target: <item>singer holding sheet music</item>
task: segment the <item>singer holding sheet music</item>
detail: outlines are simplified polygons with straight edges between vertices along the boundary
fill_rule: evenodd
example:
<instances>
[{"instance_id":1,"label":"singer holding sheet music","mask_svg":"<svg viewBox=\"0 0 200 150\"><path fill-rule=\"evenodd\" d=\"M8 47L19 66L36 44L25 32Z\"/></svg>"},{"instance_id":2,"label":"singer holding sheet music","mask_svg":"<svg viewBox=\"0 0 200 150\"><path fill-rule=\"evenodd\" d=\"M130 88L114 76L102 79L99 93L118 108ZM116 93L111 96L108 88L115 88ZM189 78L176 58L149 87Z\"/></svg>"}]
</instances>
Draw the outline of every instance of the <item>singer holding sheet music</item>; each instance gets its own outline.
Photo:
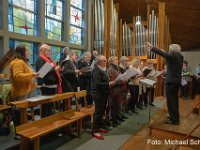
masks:
<instances>
[{"instance_id":1,"label":"singer holding sheet music","mask_svg":"<svg viewBox=\"0 0 200 150\"><path fill-rule=\"evenodd\" d=\"M138 75L136 77L132 78L128 84L129 84L129 88L131 95L131 96L128 103L129 108L132 113L138 114L137 110L136 112L135 109L136 104L139 108L138 95L139 97L139 86L140 76L142 76L142 71L140 67L141 63L140 59L136 58L134 58L131 65L130 64L130 69L134 70L134 71L138 72Z\"/></svg>"},{"instance_id":2,"label":"singer holding sheet music","mask_svg":"<svg viewBox=\"0 0 200 150\"><path fill-rule=\"evenodd\" d=\"M147 106L147 101L149 105L154 106L156 105L153 104L154 98L154 91L155 91L153 86L146 86L146 91L147 92L143 93L143 97L144 105ZM155 74L156 72L153 65L153 61L152 60L148 60L147 64L148 65L144 67L143 70L148 70L149 68L150 72L145 76L149 79L156 80Z\"/></svg>"},{"instance_id":3,"label":"singer holding sheet music","mask_svg":"<svg viewBox=\"0 0 200 150\"><path fill-rule=\"evenodd\" d=\"M94 102L93 101L90 94L91 82L91 70L89 69L90 67L91 53L89 52L84 52L83 57L78 63L78 69L80 70L79 77L80 86L80 90L85 90L87 91L87 95L86 100L87 100L87 104L90 105Z\"/></svg>"},{"instance_id":4,"label":"singer holding sheet music","mask_svg":"<svg viewBox=\"0 0 200 150\"><path fill-rule=\"evenodd\" d=\"M13 101L22 100L29 98L36 95L35 94L34 91L37 85L35 82L35 78L36 78L40 75L37 73L33 72L32 68L30 65L28 60L29 56L29 52L28 48L23 45L18 45L16 48L16 57L10 64L10 70L11 88L11 93ZM15 126L19 125L20 123L20 114L18 110L14 110L14 122Z\"/></svg>"},{"instance_id":5,"label":"singer holding sheet music","mask_svg":"<svg viewBox=\"0 0 200 150\"><path fill-rule=\"evenodd\" d=\"M179 124L179 113L178 96L178 92L181 85L181 76L183 61L183 57L180 52L181 52L181 47L177 44L173 44L169 45L169 53L167 53L161 50L151 46L151 44L147 42L147 46L150 47L150 50L155 53L165 58L166 60L167 69L166 76L166 90L167 104L169 115L168 119L163 123L175 125L177 125Z\"/></svg>"},{"instance_id":6,"label":"singer holding sheet music","mask_svg":"<svg viewBox=\"0 0 200 150\"><path fill-rule=\"evenodd\" d=\"M18 45L16 48L16 57L10 64L10 78L12 82L11 87L11 93L13 100L21 100L26 98L30 98L33 92L37 85L35 82L35 78L36 78L40 75L37 73L33 72L33 70L30 64L28 59L29 57L29 52L28 48L23 45Z\"/></svg>"},{"instance_id":7,"label":"singer holding sheet music","mask_svg":"<svg viewBox=\"0 0 200 150\"><path fill-rule=\"evenodd\" d=\"M62 89L61 84L62 80L59 73L60 67L56 65L50 57L51 49L50 45L44 44L40 46L40 54L38 59L36 63L36 68L37 72L46 62L52 64L54 67L42 78L38 78L38 85L42 87L40 89L42 94L43 95L53 95L57 93L62 93ZM53 112L53 104L51 103L49 104L43 104L42 107L42 117L45 117L52 114Z\"/></svg>"},{"instance_id":8,"label":"singer holding sheet music","mask_svg":"<svg viewBox=\"0 0 200 150\"><path fill-rule=\"evenodd\" d=\"M91 95L94 101L95 105L94 121L93 132L93 136L99 139L103 140L104 138L101 134L100 132L104 132L105 133L109 131L107 130L105 130L105 124L103 120L103 115L104 115L107 102L107 99L109 95L109 86L111 86L115 84L115 81L109 81L109 77L106 71L106 65L107 61L105 57L106 56L100 55L96 57L96 63L93 70L92 69L91 82Z\"/></svg>"},{"instance_id":9,"label":"singer holding sheet music","mask_svg":"<svg viewBox=\"0 0 200 150\"><path fill-rule=\"evenodd\" d=\"M78 75L80 72L80 70L78 70L75 61L76 63L77 57L77 52L75 51L71 51L69 55L69 59L62 62L61 66L62 74L61 72L62 80L62 88L63 92L77 92L78 82Z\"/></svg>"}]
</instances>

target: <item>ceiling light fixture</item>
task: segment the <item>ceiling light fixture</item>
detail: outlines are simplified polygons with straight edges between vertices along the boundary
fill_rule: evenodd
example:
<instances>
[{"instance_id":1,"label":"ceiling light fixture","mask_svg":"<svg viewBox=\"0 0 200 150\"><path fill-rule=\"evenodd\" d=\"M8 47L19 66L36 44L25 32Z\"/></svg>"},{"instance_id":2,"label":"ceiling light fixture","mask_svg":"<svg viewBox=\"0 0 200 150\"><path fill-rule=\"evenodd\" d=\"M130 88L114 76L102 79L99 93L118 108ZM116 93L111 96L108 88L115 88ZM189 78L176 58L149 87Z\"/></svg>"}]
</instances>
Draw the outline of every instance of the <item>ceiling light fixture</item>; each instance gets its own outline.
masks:
<instances>
[{"instance_id":1,"label":"ceiling light fixture","mask_svg":"<svg viewBox=\"0 0 200 150\"><path fill-rule=\"evenodd\" d=\"M139 15L139 0L138 1L138 16L136 18L136 25L140 25L141 23Z\"/></svg>"}]
</instances>

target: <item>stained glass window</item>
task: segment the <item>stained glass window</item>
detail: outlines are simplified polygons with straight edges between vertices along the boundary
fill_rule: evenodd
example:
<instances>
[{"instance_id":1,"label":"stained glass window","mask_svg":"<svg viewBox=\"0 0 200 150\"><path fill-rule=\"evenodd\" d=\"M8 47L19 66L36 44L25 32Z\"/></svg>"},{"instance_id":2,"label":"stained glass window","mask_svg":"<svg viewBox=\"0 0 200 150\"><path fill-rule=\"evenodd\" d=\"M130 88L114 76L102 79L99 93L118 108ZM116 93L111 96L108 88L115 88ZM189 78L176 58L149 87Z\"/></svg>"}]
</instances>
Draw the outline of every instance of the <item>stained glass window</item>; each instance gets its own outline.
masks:
<instances>
[{"instance_id":1,"label":"stained glass window","mask_svg":"<svg viewBox=\"0 0 200 150\"><path fill-rule=\"evenodd\" d=\"M55 63L59 61L60 57L60 52L61 54L62 47L49 45L51 46L51 57L52 59Z\"/></svg>"},{"instance_id":2,"label":"stained glass window","mask_svg":"<svg viewBox=\"0 0 200 150\"><path fill-rule=\"evenodd\" d=\"M49 39L57 40L61 40L63 39L62 36L63 20L63 0L45 0L45 29L46 37Z\"/></svg>"},{"instance_id":3,"label":"stained glass window","mask_svg":"<svg viewBox=\"0 0 200 150\"><path fill-rule=\"evenodd\" d=\"M10 32L14 32L28 35L37 36L37 21L36 16L37 18L36 4L37 0L8 0L9 5L8 10L8 29Z\"/></svg>"},{"instance_id":4,"label":"stained glass window","mask_svg":"<svg viewBox=\"0 0 200 150\"><path fill-rule=\"evenodd\" d=\"M82 56L83 54L83 50L76 49L70 48L71 51L76 51L78 53L78 57Z\"/></svg>"},{"instance_id":5,"label":"stained glass window","mask_svg":"<svg viewBox=\"0 0 200 150\"><path fill-rule=\"evenodd\" d=\"M0 1L0 29L4 28L3 27L3 6Z\"/></svg>"},{"instance_id":6,"label":"stained glass window","mask_svg":"<svg viewBox=\"0 0 200 150\"><path fill-rule=\"evenodd\" d=\"M30 42L22 41L14 40L10 40L10 49L15 49L16 47L17 46L21 44L26 46L29 50L30 55L29 57L29 61L31 65L35 66L35 62L37 61L38 55L38 45L39 44Z\"/></svg>"},{"instance_id":7,"label":"stained glass window","mask_svg":"<svg viewBox=\"0 0 200 150\"><path fill-rule=\"evenodd\" d=\"M85 44L85 4L86 6L85 2L87 1L83 0L70 0L70 23L69 38L69 42L74 44L83 45Z\"/></svg>"}]
</instances>

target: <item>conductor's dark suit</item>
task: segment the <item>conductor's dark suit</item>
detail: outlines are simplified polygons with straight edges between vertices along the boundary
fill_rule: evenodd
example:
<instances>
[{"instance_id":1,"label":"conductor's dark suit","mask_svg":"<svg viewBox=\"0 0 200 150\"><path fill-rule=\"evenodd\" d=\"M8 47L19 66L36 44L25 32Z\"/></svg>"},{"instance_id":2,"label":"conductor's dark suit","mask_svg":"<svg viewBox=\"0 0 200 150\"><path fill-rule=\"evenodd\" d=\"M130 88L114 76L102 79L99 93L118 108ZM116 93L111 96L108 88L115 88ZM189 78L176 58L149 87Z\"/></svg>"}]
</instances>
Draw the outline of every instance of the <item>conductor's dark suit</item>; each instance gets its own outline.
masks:
<instances>
[{"instance_id":1,"label":"conductor's dark suit","mask_svg":"<svg viewBox=\"0 0 200 150\"><path fill-rule=\"evenodd\" d=\"M166 90L167 104L170 120L172 121L172 125L174 123L179 123L179 119L178 102L178 91L180 87L181 83L181 76L183 61L183 56L179 53L176 52L166 53L163 51L156 48L152 48L151 51L152 51L166 59L167 70L166 75Z\"/></svg>"},{"instance_id":2,"label":"conductor's dark suit","mask_svg":"<svg viewBox=\"0 0 200 150\"><path fill-rule=\"evenodd\" d=\"M109 93L109 78L107 72L102 70L97 66L95 66L92 72L91 83L91 95L95 103L94 123L93 133L94 132L98 132L99 127L100 128L104 128L104 124L102 118L105 111L107 100Z\"/></svg>"}]
</instances>

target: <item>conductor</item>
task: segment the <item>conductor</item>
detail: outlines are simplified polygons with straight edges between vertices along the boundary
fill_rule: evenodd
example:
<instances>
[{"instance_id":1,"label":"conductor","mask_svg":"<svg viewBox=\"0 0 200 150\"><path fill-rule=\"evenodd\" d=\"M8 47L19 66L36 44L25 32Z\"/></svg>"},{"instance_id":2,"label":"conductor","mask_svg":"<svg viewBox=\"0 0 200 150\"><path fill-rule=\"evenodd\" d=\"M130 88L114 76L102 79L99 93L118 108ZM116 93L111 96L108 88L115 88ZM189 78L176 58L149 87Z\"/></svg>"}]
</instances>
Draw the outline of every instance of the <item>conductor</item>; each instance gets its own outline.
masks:
<instances>
[{"instance_id":1,"label":"conductor","mask_svg":"<svg viewBox=\"0 0 200 150\"><path fill-rule=\"evenodd\" d=\"M179 112L178 107L179 109L178 102L178 93L181 83L181 74L183 62L183 57L180 52L181 52L181 48L180 45L177 44L173 44L169 45L169 52L167 53L161 50L154 47L148 42L147 41L147 46L149 47L151 51L165 58L166 60L167 69L166 76L166 92L167 104L169 115L164 123L167 124L175 125L179 125Z\"/></svg>"}]
</instances>

